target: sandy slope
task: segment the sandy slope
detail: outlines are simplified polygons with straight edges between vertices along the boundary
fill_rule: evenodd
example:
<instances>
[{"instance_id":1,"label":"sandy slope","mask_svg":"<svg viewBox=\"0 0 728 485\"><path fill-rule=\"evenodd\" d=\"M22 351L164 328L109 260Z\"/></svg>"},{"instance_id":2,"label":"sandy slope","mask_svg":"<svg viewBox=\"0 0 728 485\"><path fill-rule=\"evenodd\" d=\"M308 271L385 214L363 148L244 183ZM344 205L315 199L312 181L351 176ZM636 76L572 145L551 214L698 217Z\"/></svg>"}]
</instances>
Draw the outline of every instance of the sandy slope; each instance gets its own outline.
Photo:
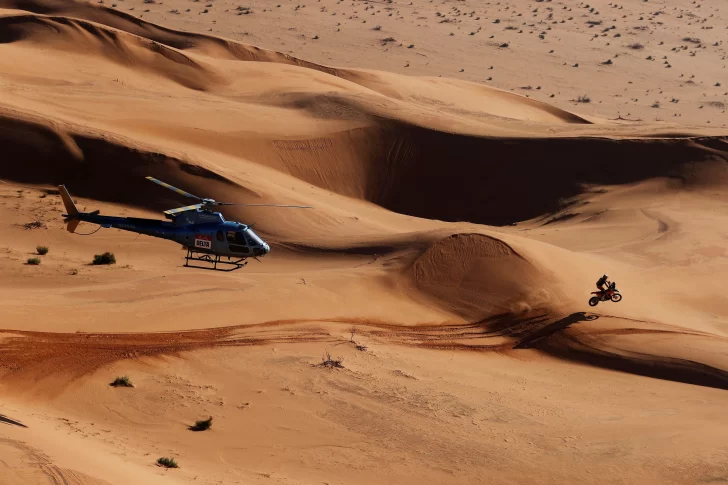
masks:
<instances>
[{"instance_id":1,"label":"sandy slope","mask_svg":"<svg viewBox=\"0 0 728 485\"><path fill-rule=\"evenodd\" d=\"M167 9L180 8L165 25L190 27L190 17L176 1L131 5L143 18L95 5L61 1L0 0L0 305L0 483L698 483L725 480L728 308L725 300L728 146L719 115L706 122L689 108L678 125L617 122L594 116L611 114L554 100L553 104L462 79L447 78L412 61L411 76L370 69L390 64L371 65L371 45L347 53L359 34L349 34L327 62L327 48L305 60L230 40L234 24L218 11L238 7L216 2L210 16L195 20L196 32L215 20L213 34L186 33L151 23ZM106 229L86 237L65 232L56 184L66 183L81 207L107 214L152 217L185 201L142 178L147 174L216 200L311 204L314 211L232 208L225 216L253 223L274 248L270 255L236 273L220 274L182 268L182 251L172 243ZM274 18L272 6L253 5L254 14L225 13L239 21L261 18L259 36L285 36L280 23L294 15L315 23L303 6ZM626 295L620 304L585 305L595 279L607 270ZM677 4L665 24L673 37L695 35ZM449 62L473 60L457 34L458 49L430 47ZM581 74L567 81L605 91L614 79ZM440 30L454 21L429 25L436 5L382 7L422 10L422 24ZM119 262L113 267L90 266L92 255L113 250ZM696 70L722 52L719 44L691 58ZM563 6L521 3L516 9L539 16ZM567 79L560 67L535 64L542 79ZM343 359L343 370L317 367L325 351ZM38 267L24 264L38 244L51 248ZM647 8L636 2L613 7L630 20ZM565 23L556 31L584 53L589 51ZM207 415L215 418L212 430L196 433L186 427ZM175 456L182 468L166 471L153 465L160 456ZM127 373L134 389L110 388L108 382ZM528 70L509 63L511 83ZM402 30L436 42L402 20ZM619 78L622 58L609 68ZM335 7L319 1L322 15Z\"/></svg>"},{"instance_id":2,"label":"sandy slope","mask_svg":"<svg viewBox=\"0 0 728 485\"><path fill-rule=\"evenodd\" d=\"M726 126L726 85L725 7L721 0L650 0L570 2L546 2L515 0L492 2L460 1L414 2L393 0L384 2L321 0L309 2L251 0L243 3L226 0L215 0L211 2L116 0L98 2L123 14L134 15L171 28L229 38L322 64L352 68L378 69L405 74L455 78L482 83L551 103L561 108L614 119L619 117L635 120ZM60 0L36 9L26 3L20 6L41 13L78 16L80 8ZM130 32L132 24L116 17L112 25ZM587 95L592 101L587 104L576 103L577 97ZM97 14L91 20L106 20Z\"/></svg>"}]
</instances>

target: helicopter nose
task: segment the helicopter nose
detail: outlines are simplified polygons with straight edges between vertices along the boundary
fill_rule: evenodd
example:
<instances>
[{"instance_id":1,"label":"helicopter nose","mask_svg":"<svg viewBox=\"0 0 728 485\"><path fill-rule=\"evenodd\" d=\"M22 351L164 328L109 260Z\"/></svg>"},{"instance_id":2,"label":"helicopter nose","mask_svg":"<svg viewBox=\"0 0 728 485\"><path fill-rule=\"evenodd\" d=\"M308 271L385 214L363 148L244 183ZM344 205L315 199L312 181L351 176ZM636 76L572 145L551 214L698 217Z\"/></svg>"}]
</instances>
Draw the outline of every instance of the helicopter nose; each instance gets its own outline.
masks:
<instances>
[{"instance_id":1,"label":"helicopter nose","mask_svg":"<svg viewBox=\"0 0 728 485\"><path fill-rule=\"evenodd\" d=\"M269 253L270 249L270 247L267 243L263 243L263 245L258 247L254 248L254 252L256 256L263 256Z\"/></svg>"}]
</instances>

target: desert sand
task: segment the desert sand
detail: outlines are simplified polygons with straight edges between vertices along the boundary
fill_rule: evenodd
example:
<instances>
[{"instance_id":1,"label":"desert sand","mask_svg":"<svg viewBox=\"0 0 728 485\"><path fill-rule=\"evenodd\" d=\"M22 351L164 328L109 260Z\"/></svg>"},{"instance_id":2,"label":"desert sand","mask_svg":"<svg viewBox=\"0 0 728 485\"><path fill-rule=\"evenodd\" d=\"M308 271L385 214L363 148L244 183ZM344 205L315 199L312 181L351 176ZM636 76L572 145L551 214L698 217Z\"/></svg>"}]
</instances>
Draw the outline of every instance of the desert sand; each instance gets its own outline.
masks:
<instances>
[{"instance_id":1,"label":"desert sand","mask_svg":"<svg viewBox=\"0 0 728 485\"><path fill-rule=\"evenodd\" d=\"M5 484L509 484L717 484L728 480L728 300L724 296L728 262L728 131L726 127L725 8L719 1L623 2L350 2L325 0L312 3L131 1L89 3L55 0L0 0L0 483ZM272 247L270 254L231 274L182 267L184 250L172 242L82 223L75 235L66 231L57 185L65 184L81 209L115 215L163 219L160 211L184 205L187 200L144 179L149 174L200 196L235 202L312 205L313 209L225 207L225 218L251 223ZM625 300L587 306L596 279L607 271ZM95 253L114 252L116 265L90 265ZM212 416L212 428L193 432L190 425ZM158 467L160 457L175 458L179 469ZM128 376L134 387L109 386L119 376ZM341 367L321 366L327 352Z\"/></svg>"}]
</instances>

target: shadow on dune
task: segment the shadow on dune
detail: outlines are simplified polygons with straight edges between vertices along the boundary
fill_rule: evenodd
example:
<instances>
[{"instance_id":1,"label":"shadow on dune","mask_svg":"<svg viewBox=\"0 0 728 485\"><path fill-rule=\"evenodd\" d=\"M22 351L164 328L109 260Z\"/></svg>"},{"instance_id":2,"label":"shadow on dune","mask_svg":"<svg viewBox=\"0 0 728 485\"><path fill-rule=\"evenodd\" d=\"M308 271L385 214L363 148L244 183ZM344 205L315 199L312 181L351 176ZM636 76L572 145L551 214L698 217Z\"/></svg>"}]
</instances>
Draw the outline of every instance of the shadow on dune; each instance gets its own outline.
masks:
<instances>
[{"instance_id":1,"label":"shadow on dune","mask_svg":"<svg viewBox=\"0 0 728 485\"><path fill-rule=\"evenodd\" d=\"M556 212L565 208L563 202L584 192L586 186L628 184L656 177L667 177L689 186L702 181L701 168L713 163L727 171L728 145L725 140L671 139L613 139L590 137L555 139L495 139L444 133L413 127L399 127L398 133L392 131L388 142L391 146L376 163L388 169L381 174L377 193L369 196L371 201L395 212L431 219L450 221L466 221L489 225L502 226Z\"/></svg>"},{"instance_id":2,"label":"shadow on dune","mask_svg":"<svg viewBox=\"0 0 728 485\"><path fill-rule=\"evenodd\" d=\"M606 345L596 346L592 342L588 343L577 335L572 335L561 331L576 323L594 320L599 316L578 312L561 319L525 336L514 348L516 349L533 348L563 360L586 364L636 375L701 386L728 390L728 372L693 360L670 357L654 354L633 352Z\"/></svg>"},{"instance_id":3,"label":"shadow on dune","mask_svg":"<svg viewBox=\"0 0 728 485\"><path fill-rule=\"evenodd\" d=\"M13 425L25 428L27 428L27 426L18 421L15 420L8 417L4 415L0 414L0 423L6 424L9 425Z\"/></svg>"},{"instance_id":4,"label":"shadow on dune","mask_svg":"<svg viewBox=\"0 0 728 485\"><path fill-rule=\"evenodd\" d=\"M0 163L0 178L22 183L59 185L65 184L73 196L81 197L161 211L185 203L186 199L165 193L143 178L148 175L160 178L171 184L184 187L194 193L200 182L219 186L234 187L232 183L222 176L200 166L162 153L124 144L110 136L94 137L65 133L44 124L0 116L0 142L3 147L3 159ZM258 194L243 187L235 186L241 193L254 196ZM201 195L210 196L200 190Z\"/></svg>"},{"instance_id":5,"label":"shadow on dune","mask_svg":"<svg viewBox=\"0 0 728 485\"><path fill-rule=\"evenodd\" d=\"M513 347L515 349L530 348L536 341L552 335L567 328L573 324L585 321L592 321L598 319L599 315L591 314L587 315L585 312L577 312L545 326L526 336Z\"/></svg>"}]
</instances>

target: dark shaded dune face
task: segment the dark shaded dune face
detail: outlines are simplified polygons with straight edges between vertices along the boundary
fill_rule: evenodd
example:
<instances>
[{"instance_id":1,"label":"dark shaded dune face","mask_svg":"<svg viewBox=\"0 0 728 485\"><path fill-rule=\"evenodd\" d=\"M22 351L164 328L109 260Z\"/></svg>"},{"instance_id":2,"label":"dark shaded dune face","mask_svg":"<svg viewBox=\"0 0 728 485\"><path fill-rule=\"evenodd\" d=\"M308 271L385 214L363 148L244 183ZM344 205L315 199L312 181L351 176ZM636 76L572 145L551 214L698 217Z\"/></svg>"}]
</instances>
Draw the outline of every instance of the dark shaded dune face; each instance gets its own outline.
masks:
<instances>
[{"instance_id":1,"label":"dark shaded dune face","mask_svg":"<svg viewBox=\"0 0 728 485\"><path fill-rule=\"evenodd\" d=\"M456 234L436 242L417 259L411 268L411 276L417 289L433 298L442 307L470 321L480 321L496 315L513 314L523 314L537 308L546 308L558 298L556 292L550 288L549 278L530 262L522 257L503 241L481 234Z\"/></svg>"},{"instance_id":2,"label":"dark shaded dune face","mask_svg":"<svg viewBox=\"0 0 728 485\"><path fill-rule=\"evenodd\" d=\"M533 218L562 209L561 200L581 194L587 184L627 184L655 177L673 177L688 183L699 183L728 170L728 144L722 139L718 147L708 148L691 139L650 139L614 140L595 138L551 139L489 139L449 134L408 127L397 136L390 138L377 162L387 174L385 183L375 195L371 189L372 201L393 211L430 219L450 221L466 221L491 225L504 225ZM700 177L706 171L713 173L710 177Z\"/></svg>"},{"instance_id":3,"label":"dark shaded dune face","mask_svg":"<svg viewBox=\"0 0 728 485\"><path fill-rule=\"evenodd\" d=\"M207 189L234 187L227 179L207 169L167 155L126 146L113 140L74 135L55 130L45 125L0 117L0 146L4 147L0 161L0 179L11 180L23 183L56 185L65 184L75 196L125 204L158 211L180 206L180 198L161 191L143 178L148 175L155 176L175 185L184 186L194 193L197 187L201 194ZM235 186L237 190L253 196L260 195L243 187Z\"/></svg>"},{"instance_id":4,"label":"dark shaded dune face","mask_svg":"<svg viewBox=\"0 0 728 485\"><path fill-rule=\"evenodd\" d=\"M375 126L311 140L271 142L269 155L259 151L250 158L263 163L282 160L289 173L310 183L347 196L362 198L398 213L453 222L462 221L500 226L531 219L564 209L563 201L583 193L587 186L635 183L657 177L673 178L689 186L707 183L728 176L728 143L723 139L699 140L686 138L613 140L604 138L539 139L495 139L445 133L385 120L369 118ZM326 111L329 104L323 103L318 111ZM310 170L314 163L318 170Z\"/></svg>"},{"instance_id":5,"label":"dark shaded dune face","mask_svg":"<svg viewBox=\"0 0 728 485\"><path fill-rule=\"evenodd\" d=\"M46 34L57 34L60 32L51 26L44 20L32 15L25 15L21 16L14 16L0 17L0 44L4 44L11 43L33 38L35 36Z\"/></svg>"}]
</instances>

